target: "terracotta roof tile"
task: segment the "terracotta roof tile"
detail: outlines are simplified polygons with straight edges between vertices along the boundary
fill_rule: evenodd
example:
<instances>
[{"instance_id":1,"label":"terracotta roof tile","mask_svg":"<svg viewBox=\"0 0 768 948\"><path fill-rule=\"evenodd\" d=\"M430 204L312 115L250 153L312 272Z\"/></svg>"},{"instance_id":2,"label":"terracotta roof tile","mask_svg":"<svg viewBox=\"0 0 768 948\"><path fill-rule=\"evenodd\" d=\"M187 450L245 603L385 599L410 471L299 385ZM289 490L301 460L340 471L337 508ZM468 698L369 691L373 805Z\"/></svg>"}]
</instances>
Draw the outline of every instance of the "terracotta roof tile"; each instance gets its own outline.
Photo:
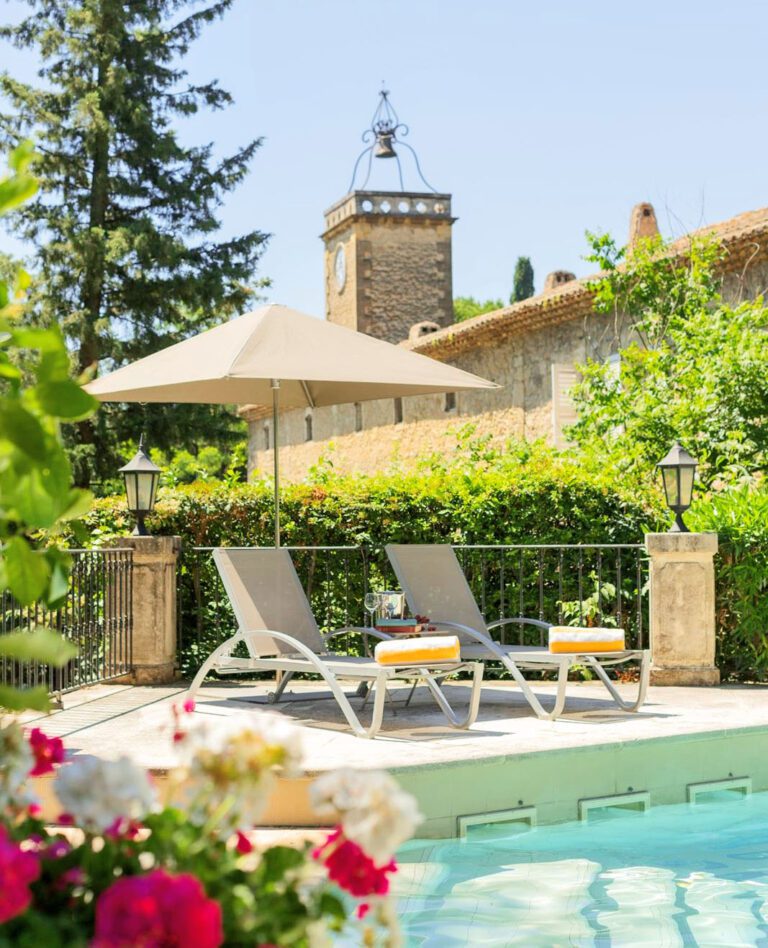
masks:
<instances>
[{"instance_id":1,"label":"terracotta roof tile","mask_svg":"<svg viewBox=\"0 0 768 948\"><path fill-rule=\"evenodd\" d=\"M416 341L403 343L413 350L441 360L448 359L468 349L497 343L502 339L549 325L554 325L587 315L592 311L592 294L586 284L600 275L592 274L504 308L480 315L437 331ZM768 258L768 207L738 215L721 223L705 226L670 244L670 254L684 255L692 236L714 235L720 239L727 253L726 272L742 268L748 261Z\"/></svg>"}]
</instances>

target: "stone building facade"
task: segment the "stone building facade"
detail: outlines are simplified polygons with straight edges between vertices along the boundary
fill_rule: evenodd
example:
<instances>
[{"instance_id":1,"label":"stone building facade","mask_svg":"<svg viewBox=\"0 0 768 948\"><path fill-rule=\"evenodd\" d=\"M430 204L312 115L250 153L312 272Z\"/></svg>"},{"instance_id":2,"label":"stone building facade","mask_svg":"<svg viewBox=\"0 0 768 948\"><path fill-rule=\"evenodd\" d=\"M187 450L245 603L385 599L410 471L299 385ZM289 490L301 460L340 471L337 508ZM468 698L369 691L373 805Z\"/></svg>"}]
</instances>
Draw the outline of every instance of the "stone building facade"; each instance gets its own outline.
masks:
<instances>
[{"instance_id":1,"label":"stone building facade","mask_svg":"<svg viewBox=\"0 0 768 948\"><path fill-rule=\"evenodd\" d=\"M500 446L512 438L563 444L563 427L575 419L569 390L578 378L576 367L589 359L611 361L625 342L611 317L594 314L588 282L562 270L548 276L543 293L507 307L452 325L444 301L450 278L441 269L450 259L450 204L442 218L431 220L426 237L420 218L372 223L366 215L350 209L340 221L326 220L327 317L393 341L496 382L499 389L374 401L306 411L286 412L281 423L281 471L287 480L299 480L330 450L335 470L372 473L396 463L405 467L426 454L450 452L456 445L455 430L471 421L478 435L488 434ZM768 290L768 207L705 228L698 233L714 233L725 247L725 294L733 299L754 297ZM395 263L380 285L373 277L374 268L363 243L377 233L383 245L392 240L413 244L422 239L430 246L423 268L400 262L396 251L388 258ZM250 467L252 472L271 470L273 446L267 410L251 407L242 410L249 422ZM351 292L344 301L333 291L335 242L346 241L355 274L343 290ZM642 203L632 210L629 243L658 232L652 206ZM672 244L670 254L684 256L689 237ZM330 209L357 207L358 196L352 194ZM409 304L399 309L398 281ZM386 294L388 302L379 306L378 292ZM398 279L398 266L403 267L403 281ZM410 302L422 299L423 310ZM411 249L402 256L411 261Z\"/></svg>"}]
</instances>

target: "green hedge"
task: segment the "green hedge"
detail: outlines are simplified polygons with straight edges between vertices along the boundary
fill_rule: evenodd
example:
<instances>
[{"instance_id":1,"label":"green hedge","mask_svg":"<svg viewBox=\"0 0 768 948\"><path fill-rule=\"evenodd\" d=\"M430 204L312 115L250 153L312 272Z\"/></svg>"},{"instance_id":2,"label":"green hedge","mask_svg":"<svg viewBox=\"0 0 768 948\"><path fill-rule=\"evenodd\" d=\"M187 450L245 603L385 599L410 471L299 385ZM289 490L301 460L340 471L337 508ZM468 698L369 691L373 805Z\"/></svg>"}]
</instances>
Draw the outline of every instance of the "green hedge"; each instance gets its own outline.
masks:
<instances>
[{"instance_id":1,"label":"green hedge","mask_svg":"<svg viewBox=\"0 0 768 948\"><path fill-rule=\"evenodd\" d=\"M599 473L585 471L572 462L544 453L521 463L496 463L493 467L379 475L374 477L325 475L308 484L289 485L282 490L282 538L285 545L349 544L449 540L456 543L641 543L644 528L664 517L657 494ZM246 485L226 486L215 483L201 483L161 492L155 513L147 522L152 533L180 535L185 543L196 546L271 544L273 533L273 501L269 481ZM97 500L87 522L95 537L124 533L132 524L121 496Z\"/></svg>"},{"instance_id":2,"label":"green hedge","mask_svg":"<svg viewBox=\"0 0 768 948\"><path fill-rule=\"evenodd\" d=\"M311 483L286 486L282 493L283 543L290 546L360 545L369 550L390 542L519 543L639 543L647 530L666 530L669 520L655 485L639 484L599 471L588 471L547 450L535 449L489 462L475 456L453 467L433 466L419 473L392 473L371 477L337 476L321 465ZM183 668L188 673L233 626L208 556L194 556L190 548L223 545L271 545L273 534L273 504L269 481L248 485L204 483L163 491L149 526L153 533L182 536L186 550L182 558L180 608ZM692 529L716 531L720 537L717 572L718 663L725 680L767 681L768 671L768 489L752 486L712 495L698 501L687 517ZM360 604L366 581L387 586L391 581L385 558L339 553L333 562L310 552L294 559L325 627L361 622ZM122 497L99 499L86 521L95 541L130 532L133 526ZM499 585L498 571L477 561L464 564L473 586L482 571L484 587L494 589ZM628 569L621 594L629 601L635 595ZM499 613L498 593L486 604L489 617ZM575 599L572 585L561 597ZM549 608L555 592L547 587ZM529 597L526 610L536 604Z\"/></svg>"},{"instance_id":3,"label":"green hedge","mask_svg":"<svg viewBox=\"0 0 768 948\"><path fill-rule=\"evenodd\" d=\"M745 485L722 493L715 493L694 505L686 519L691 529L716 532L719 537L719 552L715 558L718 644L718 662L723 678L744 681L768 681L768 489L764 486Z\"/></svg>"},{"instance_id":4,"label":"green hedge","mask_svg":"<svg viewBox=\"0 0 768 948\"><path fill-rule=\"evenodd\" d=\"M459 544L640 543L646 525L658 521L658 498L628 488L599 473L590 473L547 451L532 451L524 458L494 458L491 464L480 459L448 470L433 466L418 474L393 473L374 477L340 477L320 468L313 483L286 486L282 493L282 536L285 546L351 545L363 550L327 554L310 552L293 555L320 622L326 629L363 622L361 605L366 583L385 589L394 581L381 548L385 543L447 541ZM235 625L208 554L194 554L193 547L271 545L273 537L273 501L269 482L232 486L204 483L163 491L148 526L154 534L181 535L185 548L180 567L180 650L183 670L189 674ZM489 617L522 609L529 615L538 614L540 587L532 578L537 567L536 553L506 562L506 579L501 562L481 553L463 563ZM130 531L132 524L121 497L97 500L88 522L96 541ZM557 601L577 599L575 563L559 564L554 555L546 564L546 612L550 617L557 612ZM620 592L625 624L634 621L630 603L637 600L637 582L628 558ZM592 592L594 562L584 567L585 596ZM518 568L527 577L515 585Z\"/></svg>"}]
</instances>

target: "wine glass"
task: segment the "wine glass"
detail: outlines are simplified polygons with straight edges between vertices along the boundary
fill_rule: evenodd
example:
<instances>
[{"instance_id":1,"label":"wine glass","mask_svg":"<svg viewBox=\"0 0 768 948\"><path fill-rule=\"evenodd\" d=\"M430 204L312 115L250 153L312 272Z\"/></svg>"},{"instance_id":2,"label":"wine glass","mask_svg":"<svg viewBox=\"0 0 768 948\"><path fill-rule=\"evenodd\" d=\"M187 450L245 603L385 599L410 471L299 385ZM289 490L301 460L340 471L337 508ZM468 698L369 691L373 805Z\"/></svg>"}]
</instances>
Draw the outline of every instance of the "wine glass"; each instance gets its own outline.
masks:
<instances>
[{"instance_id":1,"label":"wine glass","mask_svg":"<svg viewBox=\"0 0 768 948\"><path fill-rule=\"evenodd\" d=\"M378 606L378 594L374 592L367 592L364 597L364 607L371 617L371 624L374 625L374 615Z\"/></svg>"}]
</instances>

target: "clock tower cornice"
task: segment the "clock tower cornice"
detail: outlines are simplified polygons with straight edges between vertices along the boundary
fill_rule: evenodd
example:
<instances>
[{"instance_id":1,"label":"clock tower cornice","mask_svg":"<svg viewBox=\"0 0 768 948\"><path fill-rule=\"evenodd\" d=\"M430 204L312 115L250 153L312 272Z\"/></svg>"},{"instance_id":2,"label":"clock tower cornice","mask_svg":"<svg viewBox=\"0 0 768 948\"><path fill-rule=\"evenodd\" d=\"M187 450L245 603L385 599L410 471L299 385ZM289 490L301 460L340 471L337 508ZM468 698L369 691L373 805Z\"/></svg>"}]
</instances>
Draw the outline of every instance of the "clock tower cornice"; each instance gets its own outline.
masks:
<instances>
[{"instance_id":1,"label":"clock tower cornice","mask_svg":"<svg viewBox=\"0 0 768 948\"><path fill-rule=\"evenodd\" d=\"M325 211L325 229L320 237L327 242L353 222L364 221L379 225L396 224L406 222L412 227L422 223L432 227L437 220L452 224L458 219L451 215L451 194L417 192L356 190L337 201Z\"/></svg>"}]
</instances>

